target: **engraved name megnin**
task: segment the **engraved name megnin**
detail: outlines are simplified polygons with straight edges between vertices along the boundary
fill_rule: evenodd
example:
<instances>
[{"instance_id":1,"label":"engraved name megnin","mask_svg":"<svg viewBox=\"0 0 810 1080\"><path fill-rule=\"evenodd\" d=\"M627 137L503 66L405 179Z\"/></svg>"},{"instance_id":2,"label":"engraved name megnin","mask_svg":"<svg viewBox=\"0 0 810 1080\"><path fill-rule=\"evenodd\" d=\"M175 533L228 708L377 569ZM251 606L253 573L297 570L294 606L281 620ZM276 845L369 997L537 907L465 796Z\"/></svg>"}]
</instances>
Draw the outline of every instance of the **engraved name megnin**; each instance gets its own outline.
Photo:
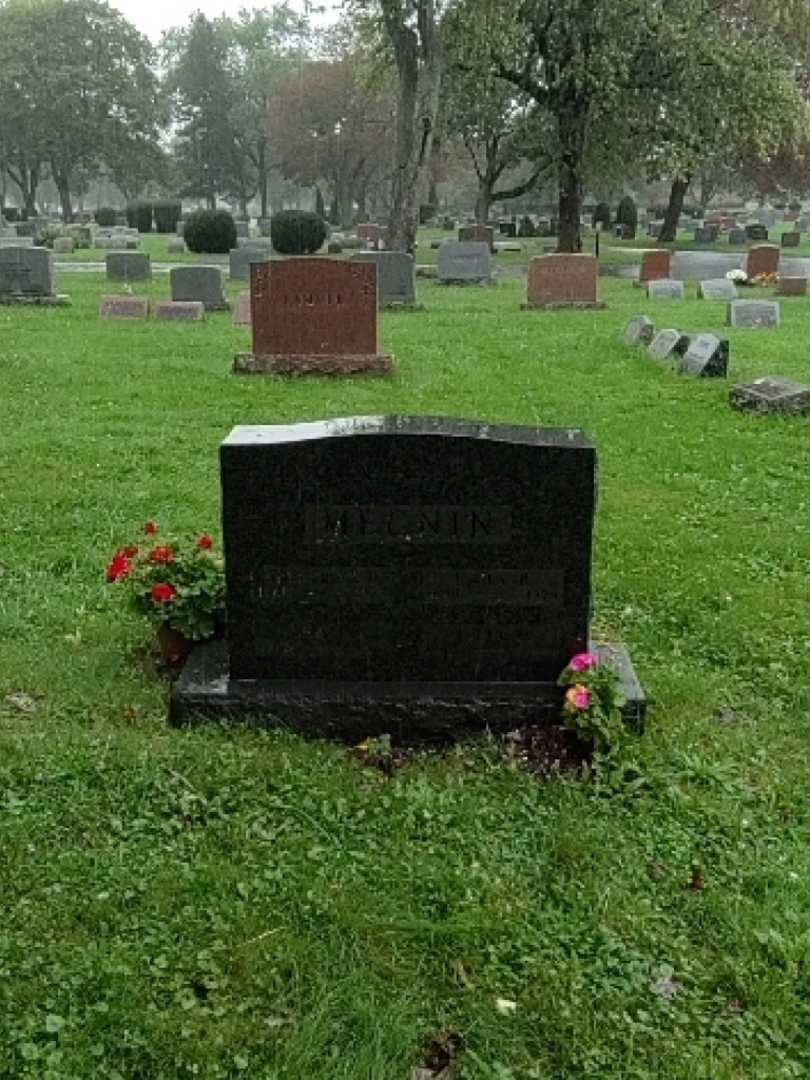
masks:
<instances>
[{"instance_id":1,"label":"engraved name megnin","mask_svg":"<svg viewBox=\"0 0 810 1080\"><path fill-rule=\"evenodd\" d=\"M306 507L306 533L308 541L317 545L336 544L392 543L401 544L505 544L512 540L512 513L500 507L390 505L348 506L317 504Z\"/></svg>"}]
</instances>

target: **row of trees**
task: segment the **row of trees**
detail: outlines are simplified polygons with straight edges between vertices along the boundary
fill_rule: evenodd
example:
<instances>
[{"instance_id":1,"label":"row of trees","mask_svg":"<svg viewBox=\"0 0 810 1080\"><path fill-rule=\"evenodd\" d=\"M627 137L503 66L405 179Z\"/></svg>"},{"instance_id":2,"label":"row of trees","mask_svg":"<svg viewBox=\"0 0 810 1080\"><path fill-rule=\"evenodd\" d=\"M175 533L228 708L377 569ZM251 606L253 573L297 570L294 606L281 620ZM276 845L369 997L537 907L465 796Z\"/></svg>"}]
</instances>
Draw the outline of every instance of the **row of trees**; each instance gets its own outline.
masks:
<instances>
[{"instance_id":1,"label":"row of trees","mask_svg":"<svg viewBox=\"0 0 810 1080\"><path fill-rule=\"evenodd\" d=\"M372 204L386 207L391 243L412 250L421 203L431 203L449 164L464 156L477 181L476 214L484 220L493 204L550 185L557 189L561 250L577 251L584 190L619 184L630 175L666 181L671 189L664 236L673 235L689 185L701 184L701 196L730 184L804 191L810 184L807 104L810 64L804 0L468 0L345 0L346 20L327 35L315 35L307 19L284 4L211 20L198 13L185 26L166 34L158 51L103 0L5 0L0 3L0 167L17 185L29 210L45 175L55 182L66 218L87 179L103 168L127 198L137 197L148 183L213 206L223 197L245 210L254 198L266 217L272 174L316 189L319 205L343 226Z\"/></svg>"}]
</instances>

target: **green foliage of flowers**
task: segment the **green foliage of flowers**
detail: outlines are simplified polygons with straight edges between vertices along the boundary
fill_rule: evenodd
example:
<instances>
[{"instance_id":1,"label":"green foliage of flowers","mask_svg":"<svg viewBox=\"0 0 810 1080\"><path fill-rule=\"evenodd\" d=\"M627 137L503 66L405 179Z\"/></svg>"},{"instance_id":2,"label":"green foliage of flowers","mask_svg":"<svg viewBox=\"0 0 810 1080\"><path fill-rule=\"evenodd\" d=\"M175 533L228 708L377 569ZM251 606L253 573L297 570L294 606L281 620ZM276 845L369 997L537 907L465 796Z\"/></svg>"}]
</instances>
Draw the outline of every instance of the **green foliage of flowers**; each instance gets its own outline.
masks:
<instances>
[{"instance_id":1,"label":"green foliage of flowers","mask_svg":"<svg viewBox=\"0 0 810 1080\"><path fill-rule=\"evenodd\" d=\"M150 521L143 527L148 541L118 548L107 565L105 577L110 584L119 583L136 609L147 616L156 625L165 624L193 641L212 637L224 617L224 571L222 559L213 552L213 539L206 533L193 540L179 540L169 537L158 537L156 524Z\"/></svg>"},{"instance_id":2,"label":"green foliage of flowers","mask_svg":"<svg viewBox=\"0 0 810 1080\"><path fill-rule=\"evenodd\" d=\"M618 751L622 745L629 729L622 711L625 701L621 693L617 674L609 663L601 662L593 653L582 653L574 656L559 678L559 685L567 687L563 709L564 724L572 730L599 755L606 755Z\"/></svg>"}]
</instances>

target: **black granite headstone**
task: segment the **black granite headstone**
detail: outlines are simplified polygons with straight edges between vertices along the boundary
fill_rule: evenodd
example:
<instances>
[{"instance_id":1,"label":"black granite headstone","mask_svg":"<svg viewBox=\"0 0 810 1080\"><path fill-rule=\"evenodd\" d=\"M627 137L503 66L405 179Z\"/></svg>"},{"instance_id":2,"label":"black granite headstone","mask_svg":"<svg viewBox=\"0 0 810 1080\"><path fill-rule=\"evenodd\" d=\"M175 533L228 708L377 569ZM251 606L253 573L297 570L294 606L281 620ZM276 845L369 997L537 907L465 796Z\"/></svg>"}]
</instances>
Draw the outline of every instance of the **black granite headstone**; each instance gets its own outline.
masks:
<instances>
[{"instance_id":1,"label":"black granite headstone","mask_svg":"<svg viewBox=\"0 0 810 1080\"><path fill-rule=\"evenodd\" d=\"M265 711L319 734L360 735L397 728L400 735L435 737L472 728L511 726L560 705L557 677L573 654L587 649L591 588L591 539L595 507L596 451L581 431L514 427L439 418L362 417L282 426L236 427L220 447L228 618L229 667L217 674L211 661L189 672L175 697L173 715L182 720L196 706L222 711ZM625 658L621 662L631 712L640 717L644 699Z\"/></svg>"}]
</instances>

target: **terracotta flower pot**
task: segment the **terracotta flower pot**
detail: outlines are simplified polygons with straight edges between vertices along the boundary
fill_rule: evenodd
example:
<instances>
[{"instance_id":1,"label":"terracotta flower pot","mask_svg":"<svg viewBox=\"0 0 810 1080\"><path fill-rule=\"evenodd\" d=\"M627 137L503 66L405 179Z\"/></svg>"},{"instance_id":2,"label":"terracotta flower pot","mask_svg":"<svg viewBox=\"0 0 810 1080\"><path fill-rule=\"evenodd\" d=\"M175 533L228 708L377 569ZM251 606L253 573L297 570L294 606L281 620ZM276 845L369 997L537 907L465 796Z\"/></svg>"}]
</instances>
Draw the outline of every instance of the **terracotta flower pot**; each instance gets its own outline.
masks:
<instances>
[{"instance_id":1,"label":"terracotta flower pot","mask_svg":"<svg viewBox=\"0 0 810 1080\"><path fill-rule=\"evenodd\" d=\"M177 669L182 668L186 661L193 646L193 641L177 630L166 624L161 624L157 631L157 639L161 655L164 661L170 668Z\"/></svg>"}]
</instances>

